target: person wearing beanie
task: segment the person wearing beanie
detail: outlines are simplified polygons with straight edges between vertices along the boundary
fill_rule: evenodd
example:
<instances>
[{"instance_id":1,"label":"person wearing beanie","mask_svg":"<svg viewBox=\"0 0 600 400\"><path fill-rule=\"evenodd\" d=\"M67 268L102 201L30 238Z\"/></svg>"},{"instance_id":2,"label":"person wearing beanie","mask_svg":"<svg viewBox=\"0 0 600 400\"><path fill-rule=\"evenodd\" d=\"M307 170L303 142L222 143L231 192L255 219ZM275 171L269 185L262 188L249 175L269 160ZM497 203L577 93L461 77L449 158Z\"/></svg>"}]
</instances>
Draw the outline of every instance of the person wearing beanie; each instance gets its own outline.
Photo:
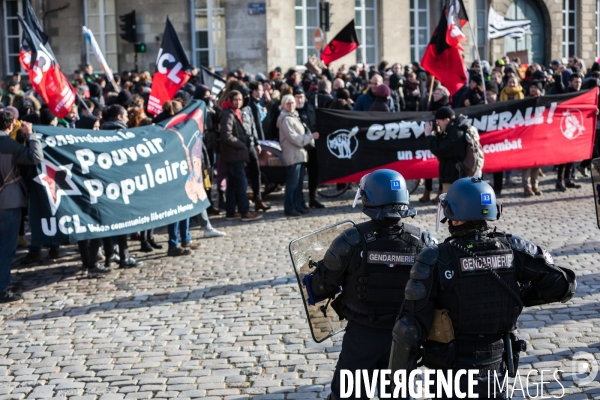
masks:
<instances>
[{"instance_id":1,"label":"person wearing beanie","mask_svg":"<svg viewBox=\"0 0 600 400\"><path fill-rule=\"evenodd\" d=\"M478 74L471 74L470 80L468 88L466 92L463 96L461 101L460 106L472 106L484 103L484 88L483 77Z\"/></svg>"},{"instance_id":2,"label":"person wearing beanie","mask_svg":"<svg viewBox=\"0 0 600 400\"><path fill-rule=\"evenodd\" d=\"M489 104L497 102L497 98L499 91L498 85L496 81L491 80L485 82L486 97L488 105Z\"/></svg>"},{"instance_id":3,"label":"person wearing beanie","mask_svg":"<svg viewBox=\"0 0 600 400\"><path fill-rule=\"evenodd\" d=\"M435 121L430 121L425 124L425 134L428 141L429 149L437 158L439 162L439 179L442 186L442 192L447 193L448 189L453 182L461 178L461 172L456 166L457 160L463 160L466 155L466 144L465 133L469 126L467 121L461 116L457 118L454 111L448 107L441 107L435 113Z\"/></svg>"},{"instance_id":4,"label":"person wearing beanie","mask_svg":"<svg viewBox=\"0 0 600 400\"><path fill-rule=\"evenodd\" d=\"M369 111L390 112L390 109L388 105L388 100L391 95L391 90L387 85L383 84L376 88L375 93L375 97L374 101L369 110Z\"/></svg>"},{"instance_id":5,"label":"person wearing beanie","mask_svg":"<svg viewBox=\"0 0 600 400\"><path fill-rule=\"evenodd\" d=\"M131 93L125 90L122 90L117 96L115 103L120 105L127 109L132 103L133 101L133 97Z\"/></svg>"},{"instance_id":6,"label":"person wearing beanie","mask_svg":"<svg viewBox=\"0 0 600 400\"><path fill-rule=\"evenodd\" d=\"M52 126L57 126L58 122L58 120L56 116L52 113L50 109L46 108L45 108L40 111L40 121L41 125Z\"/></svg>"}]
</instances>

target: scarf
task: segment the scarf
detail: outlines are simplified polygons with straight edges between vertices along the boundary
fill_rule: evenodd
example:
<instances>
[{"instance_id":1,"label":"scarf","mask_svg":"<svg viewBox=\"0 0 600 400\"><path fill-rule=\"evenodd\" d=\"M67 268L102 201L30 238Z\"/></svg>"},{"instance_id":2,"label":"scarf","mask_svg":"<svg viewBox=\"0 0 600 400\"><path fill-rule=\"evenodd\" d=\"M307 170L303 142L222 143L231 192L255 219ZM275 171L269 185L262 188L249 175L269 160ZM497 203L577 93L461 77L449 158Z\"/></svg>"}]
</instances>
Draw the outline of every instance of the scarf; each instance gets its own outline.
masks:
<instances>
[{"instance_id":1,"label":"scarf","mask_svg":"<svg viewBox=\"0 0 600 400\"><path fill-rule=\"evenodd\" d=\"M243 124L241 109L236 109L231 102L227 101L226 100L223 104L222 102L222 108L223 110L229 108L233 110L234 110L235 114L237 117L240 123Z\"/></svg>"},{"instance_id":2,"label":"scarf","mask_svg":"<svg viewBox=\"0 0 600 400\"><path fill-rule=\"evenodd\" d=\"M474 236L478 231L482 234L488 233L486 232L490 230L488 226L486 221L478 221L468 221L461 225L456 226L452 225L451 221L448 221L449 225L449 231L452 237L455 238L471 236Z\"/></svg>"},{"instance_id":3,"label":"scarf","mask_svg":"<svg viewBox=\"0 0 600 400\"><path fill-rule=\"evenodd\" d=\"M506 86L502 91L500 97L500 101L515 100L519 100L524 98L524 94L523 94L521 85L519 85L513 88Z\"/></svg>"}]
</instances>

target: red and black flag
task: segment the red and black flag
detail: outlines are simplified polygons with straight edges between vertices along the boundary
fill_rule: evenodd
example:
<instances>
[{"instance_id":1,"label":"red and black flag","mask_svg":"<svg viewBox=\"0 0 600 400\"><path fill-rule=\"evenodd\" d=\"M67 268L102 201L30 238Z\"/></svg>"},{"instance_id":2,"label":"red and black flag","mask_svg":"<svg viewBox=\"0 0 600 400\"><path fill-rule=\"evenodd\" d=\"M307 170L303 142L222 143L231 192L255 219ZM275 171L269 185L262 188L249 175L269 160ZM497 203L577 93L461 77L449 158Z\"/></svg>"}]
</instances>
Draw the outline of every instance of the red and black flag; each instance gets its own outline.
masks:
<instances>
[{"instance_id":1,"label":"red and black flag","mask_svg":"<svg viewBox=\"0 0 600 400\"><path fill-rule=\"evenodd\" d=\"M447 21L446 40L448 44L453 47L457 47L461 50L463 50L461 43L468 41L461 29L468 21L468 16L462 0L449 0L446 13L447 17Z\"/></svg>"},{"instance_id":2,"label":"red and black flag","mask_svg":"<svg viewBox=\"0 0 600 400\"><path fill-rule=\"evenodd\" d=\"M180 40L168 17L167 17L165 30L156 63L156 72L153 78L151 91L148 104L148 113L155 115L161 114L163 103L171 100L180 88L190 79L191 75L190 71L191 65L186 55Z\"/></svg>"},{"instance_id":3,"label":"red and black flag","mask_svg":"<svg viewBox=\"0 0 600 400\"><path fill-rule=\"evenodd\" d=\"M37 17L29 0L25 0L25 9L24 20L30 29L36 36L39 41L43 44L51 55L55 58L53 53L48 43L49 37L45 33ZM29 72L31 56L31 50L27 44L26 40L22 40L19 58L21 64L26 71Z\"/></svg>"},{"instance_id":4,"label":"red and black flag","mask_svg":"<svg viewBox=\"0 0 600 400\"><path fill-rule=\"evenodd\" d=\"M466 71L460 51L460 46L457 41L456 44L450 45L447 40L448 22L447 15L443 13L422 59L421 64L426 70L437 78L443 86L447 88L452 95L458 91L467 81Z\"/></svg>"},{"instance_id":5,"label":"red and black flag","mask_svg":"<svg viewBox=\"0 0 600 400\"><path fill-rule=\"evenodd\" d=\"M324 49L321 54L321 58L326 65L350 53L359 47L359 43L355 28L354 18L350 23L343 28L331 41Z\"/></svg>"},{"instance_id":6,"label":"red and black flag","mask_svg":"<svg viewBox=\"0 0 600 400\"><path fill-rule=\"evenodd\" d=\"M75 101L76 94L74 89L69 81L60 70L60 67L48 45L43 43L38 36L28 25L20 15L18 17L23 30L24 41L31 52L28 62L24 62L28 67L29 77L33 88L48 106L54 115L60 118L64 118L70 111Z\"/></svg>"}]
</instances>

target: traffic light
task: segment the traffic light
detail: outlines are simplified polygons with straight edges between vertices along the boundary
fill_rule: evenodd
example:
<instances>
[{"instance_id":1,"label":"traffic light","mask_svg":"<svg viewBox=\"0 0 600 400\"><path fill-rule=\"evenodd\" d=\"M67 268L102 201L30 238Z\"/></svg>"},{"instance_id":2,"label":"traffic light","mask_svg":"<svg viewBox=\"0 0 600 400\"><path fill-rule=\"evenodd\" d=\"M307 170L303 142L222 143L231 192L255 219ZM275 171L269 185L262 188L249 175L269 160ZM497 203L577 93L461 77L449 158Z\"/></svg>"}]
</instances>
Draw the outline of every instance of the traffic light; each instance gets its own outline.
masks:
<instances>
[{"instance_id":1,"label":"traffic light","mask_svg":"<svg viewBox=\"0 0 600 400\"><path fill-rule=\"evenodd\" d=\"M119 18L123 24L120 25L120 29L124 32L120 34L120 35L123 40L134 43L137 41L136 24L136 20L135 11L131 12L121 16Z\"/></svg>"},{"instance_id":2,"label":"traffic light","mask_svg":"<svg viewBox=\"0 0 600 400\"><path fill-rule=\"evenodd\" d=\"M331 24L330 19L331 15L332 15L330 11L331 9L331 3L329 2L322 2L321 5L321 27L323 31L327 32L330 30Z\"/></svg>"},{"instance_id":3,"label":"traffic light","mask_svg":"<svg viewBox=\"0 0 600 400\"><path fill-rule=\"evenodd\" d=\"M134 44L134 49L135 53L145 53L146 51L146 45L143 43L142 43L139 42Z\"/></svg>"}]
</instances>

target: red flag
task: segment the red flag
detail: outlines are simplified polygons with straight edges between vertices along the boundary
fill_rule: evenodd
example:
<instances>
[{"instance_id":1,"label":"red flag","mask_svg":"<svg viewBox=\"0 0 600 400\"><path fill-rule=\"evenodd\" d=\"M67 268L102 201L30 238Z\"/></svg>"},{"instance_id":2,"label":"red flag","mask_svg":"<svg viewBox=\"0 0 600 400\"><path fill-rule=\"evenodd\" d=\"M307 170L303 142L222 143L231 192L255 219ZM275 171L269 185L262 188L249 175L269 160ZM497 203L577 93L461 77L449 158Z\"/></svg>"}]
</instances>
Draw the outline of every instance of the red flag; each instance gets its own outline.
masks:
<instances>
[{"instance_id":1,"label":"red flag","mask_svg":"<svg viewBox=\"0 0 600 400\"><path fill-rule=\"evenodd\" d=\"M350 53L359 47L358 39L355 28L354 18L350 23L343 28L331 41L324 49L321 54L321 58L325 64L329 64L334 61Z\"/></svg>"},{"instance_id":2,"label":"red flag","mask_svg":"<svg viewBox=\"0 0 600 400\"><path fill-rule=\"evenodd\" d=\"M446 13L447 15L447 20L446 41L449 46L458 48L463 51L461 43L468 41L461 29L468 21L468 17L462 0L450 0L448 6Z\"/></svg>"},{"instance_id":3,"label":"red flag","mask_svg":"<svg viewBox=\"0 0 600 400\"><path fill-rule=\"evenodd\" d=\"M156 72L153 78L151 91L148 104L148 113L155 115L161 114L163 103L171 100L179 89L190 79L191 75L190 71L191 67L182 45L178 36L168 17L161 45L156 63Z\"/></svg>"},{"instance_id":4,"label":"red flag","mask_svg":"<svg viewBox=\"0 0 600 400\"><path fill-rule=\"evenodd\" d=\"M29 66L28 71L30 80L34 89L48 106L54 115L60 118L64 118L70 111L76 99L74 89L69 81L60 70L60 67L55 58L51 50L41 42L37 35L30 29L21 16L17 16L22 26L25 40L31 52L28 64L27 55L28 53L24 51L20 55L20 59L25 67Z\"/></svg>"},{"instance_id":5,"label":"red flag","mask_svg":"<svg viewBox=\"0 0 600 400\"><path fill-rule=\"evenodd\" d=\"M446 40L447 24L446 16L442 15L439 23L432 37L424 55L421 61L423 68L436 77L449 91L451 95L458 91L467 81L466 73L463 61L458 47L449 46Z\"/></svg>"}]
</instances>

